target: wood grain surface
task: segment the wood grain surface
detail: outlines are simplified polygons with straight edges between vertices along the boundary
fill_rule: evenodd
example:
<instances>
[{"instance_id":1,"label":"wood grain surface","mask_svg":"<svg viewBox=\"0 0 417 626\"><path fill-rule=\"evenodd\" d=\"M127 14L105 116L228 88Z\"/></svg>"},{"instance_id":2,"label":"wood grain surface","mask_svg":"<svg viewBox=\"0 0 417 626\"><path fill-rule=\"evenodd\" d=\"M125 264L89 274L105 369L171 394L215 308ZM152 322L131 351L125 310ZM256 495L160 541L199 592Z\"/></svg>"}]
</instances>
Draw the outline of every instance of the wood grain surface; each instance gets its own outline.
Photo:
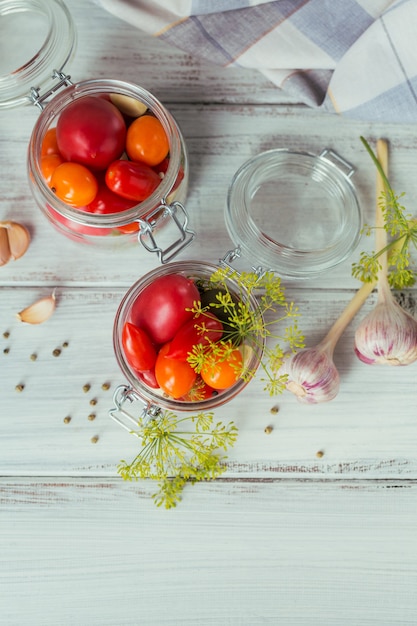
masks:
<instances>
[{"instance_id":1,"label":"wood grain surface","mask_svg":"<svg viewBox=\"0 0 417 626\"><path fill-rule=\"evenodd\" d=\"M135 245L124 250L106 250L74 243L57 234L36 208L27 183L26 156L28 141L39 112L32 107L0 111L0 220L13 219L26 224L33 239L25 257L0 268L0 388L3 401L0 417L0 626L128 626L260 626L264 624L292 626L388 626L417 625L417 547L415 542L417 459L417 364L402 368L367 367L353 353L353 333L361 318L376 304L373 293L336 346L335 361L341 375L341 391L328 405L303 406L289 393L270 399L257 378L237 398L214 412L224 421L233 420L239 428L239 439L228 455L226 474L215 482L186 487L181 505L170 511L156 508L150 498L156 486L144 481L125 483L116 474L118 461L135 457L139 443L109 418L113 392L124 381L112 350L113 319L126 289L143 274L158 266L158 260ZM247 159L266 149L281 147L317 154L330 147L355 167L352 179L366 222L372 222L375 204L375 170L358 137L388 138L391 182L411 211L417 192L416 132L412 126L359 122L321 114L292 101L256 71L209 66L135 29L90 2L66 0L79 32L77 50L69 71L74 79L115 77L140 84L160 99L171 111L182 129L190 156L190 187L186 205L198 239L179 258L216 261L234 246L223 221L227 192L234 173ZM351 263L374 242L365 236L353 256L322 277L306 282L287 281L287 295L298 304L307 345L313 346L322 338L359 286L351 276ZM37 327L20 324L16 312L56 289L57 308L51 320ZM396 295L407 310L417 315L416 289Z\"/></svg>"}]
</instances>

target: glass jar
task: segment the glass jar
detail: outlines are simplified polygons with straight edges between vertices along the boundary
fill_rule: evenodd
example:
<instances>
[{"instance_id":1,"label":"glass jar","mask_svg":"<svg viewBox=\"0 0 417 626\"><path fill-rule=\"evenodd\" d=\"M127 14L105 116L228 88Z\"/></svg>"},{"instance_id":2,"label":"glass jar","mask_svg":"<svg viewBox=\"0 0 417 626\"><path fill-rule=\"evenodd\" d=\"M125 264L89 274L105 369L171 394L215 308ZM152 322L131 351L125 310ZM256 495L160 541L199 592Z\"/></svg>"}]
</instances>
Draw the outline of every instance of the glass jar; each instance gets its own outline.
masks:
<instances>
[{"instance_id":1,"label":"glass jar","mask_svg":"<svg viewBox=\"0 0 417 626\"><path fill-rule=\"evenodd\" d=\"M188 162L185 144L181 133L174 119L170 114L154 96L139 86L117 80L90 80L67 86L64 90L57 93L51 102L43 110L34 128L29 146L28 157L29 178L31 189L38 206L55 227L62 233L73 239L85 242L94 243L109 240L118 243L137 239L139 232L139 238L150 251L158 252L152 233L170 217L177 221L180 233L179 244L192 235L188 228L187 216L182 204L185 200L188 182ZM47 131L56 125L56 120L68 104L86 96L99 96L103 94L117 94L131 98L145 104L148 110L159 119L169 140L169 163L168 168L158 187L148 198L129 209L117 213L103 214L88 213L73 207L59 200L49 187L42 173L40 160L42 143ZM161 259L162 263L172 259L172 249ZM148 235L152 239L147 242Z\"/></svg>"},{"instance_id":2,"label":"glass jar","mask_svg":"<svg viewBox=\"0 0 417 626\"><path fill-rule=\"evenodd\" d=\"M283 278L294 280L311 278L338 265L350 255L358 244L362 222L361 210L351 178L356 169L332 150L326 149L319 155L282 149L274 149L259 154L242 165L236 173L229 188L225 221L233 242L238 240L242 256L255 259L261 266L274 270Z\"/></svg>"},{"instance_id":3,"label":"glass jar","mask_svg":"<svg viewBox=\"0 0 417 626\"><path fill-rule=\"evenodd\" d=\"M38 87L47 92L54 88L56 81L53 75L53 67L59 74L73 56L76 46L76 30L72 17L65 4L60 0L0 0L1 36L3 49L8 53L0 55L0 108L8 108L32 104L31 87Z\"/></svg>"},{"instance_id":4,"label":"glass jar","mask_svg":"<svg viewBox=\"0 0 417 626\"><path fill-rule=\"evenodd\" d=\"M137 425L138 418L133 417L125 410L126 400L137 400L143 408L143 415L153 416L159 412L161 408L173 411L191 411L198 412L208 410L228 402L245 388L252 376L238 378L235 384L226 389L217 391L214 395L204 399L198 399L193 401L170 398L159 389L155 389L146 384L129 364L123 349L122 336L123 329L126 322L131 322L132 309L139 295L158 278L176 273L201 284L207 283L212 275L219 269L216 265L198 261L182 261L159 267L149 272L130 287L121 302L115 317L113 336L113 344L117 362L129 386L120 385L115 394L115 408L111 413L112 417L128 430L132 430L132 426L126 426L126 417L131 422ZM243 368L252 374L256 372L261 360L266 340L260 332L244 340L239 348L243 356ZM232 277L226 279L227 288L233 298L244 299L251 313L263 320L255 297L242 289Z\"/></svg>"},{"instance_id":5,"label":"glass jar","mask_svg":"<svg viewBox=\"0 0 417 626\"><path fill-rule=\"evenodd\" d=\"M17 67L7 67L8 72L0 80L0 106L4 107L32 103L42 110L30 139L28 153L28 172L30 189L39 208L58 232L76 241L93 244L117 246L139 240L148 251L157 253L162 263L169 261L194 238L194 232L188 228L188 215L183 204L187 193L189 170L186 146L180 129L169 111L149 92L135 84L112 79L88 80L73 84L70 76L61 71L73 53L76 39L74 26L70 14L61 0L0 0L0 14L16 21L23 16L29 24L34 17L43 18L42 45L29 61ZM161 181L153 193L144 200L126 209L105 214L74 207L59 199L48 185L42 172L41 161L42 144L48 130L56 126L60 115L70 103L86 96L133 99L147 113L157 118L161 123L169 142L168 163L166 171L160 173ZM174 225L174 239L164 250L157 244L154 233L168 222ZM123 107L119 104L128 126L133 117L126 115ZM14 38L19 37L15 28L10 28ZM27 28L19 23L22 33Z\"/></svg>"}]
</instances>

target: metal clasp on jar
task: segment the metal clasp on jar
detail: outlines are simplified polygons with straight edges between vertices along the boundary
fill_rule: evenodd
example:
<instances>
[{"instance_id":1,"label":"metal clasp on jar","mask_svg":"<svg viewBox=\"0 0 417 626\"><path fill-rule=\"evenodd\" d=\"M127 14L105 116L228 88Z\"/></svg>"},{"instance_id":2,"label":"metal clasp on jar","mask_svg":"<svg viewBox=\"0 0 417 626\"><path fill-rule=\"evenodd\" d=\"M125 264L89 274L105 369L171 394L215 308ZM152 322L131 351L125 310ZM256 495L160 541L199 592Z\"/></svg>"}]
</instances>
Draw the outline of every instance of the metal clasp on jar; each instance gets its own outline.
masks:
<instances>
[{"instance_id":1,"label":"metal clasp on jar","mask_svg":"<svg viewBox=\"0 0 417 626\"><path fill-rule=\"evenodd\" d=\"M65 74L57 70L53 70L52 74L52 78L58 80L58 82L44 94L40 95L40 88L32 87L30 93L30 98L35 105L40 109L43 110L45 106L44 102L53 94L57 91L64 86L66 87L72 85L71 76Z\"/></svg>"},{"instance_id":2,"label":"metal clasp on jar","mask_svg":"<svg viewBox=\"0 0 417 626\"><path fill-rule=\"evenodd\" d=\"M140 438L140 432L134 432L139 426L139 421L141 421L142 425L146 425L150 420L157 419L161 413L161 409L154 405L144 402L138 394L132 387L124 385L119 385L114 392L113 399L114 407L109 410L110 417L121 426L130 433L135 434ZM141 411L136 417L126 410L126 406L129 402L130 405L137 402L141 403Z\"/></svg>"},{"instance_id":3,"label":"metal clasp on jar","mask_svg":"<svg viewBox=\"0 0 417 626\"><path fill-rule=\"evenodd\" d=\"M337 153L331 149L326 148L321 152L319 156L326 159L331 163L336 162L337 167L338 166L342 165L346 170L345 174L347 178L351 178L351 176L355 173L356 169L355 167Z\"/></svg>"},{"instance_id":4,"label":"metal clasp on jar","mask_svg":"<svg viewBox=\"0 0 417 626\"><path fill-rule=\"evenodd\" d=\"M233 261L241 257L241 250L240 246L233 249L228 251L219 261L221 266L226 267L239 274L241 273L232 265ZM273 270L268 270L260 266L252 266L251 269L260 280L267 272Z\"/></svg>"},{"instance_id":5,"label":"metal clasp on jar","mask_svg":"<svg viewBox=\"0 0 417 626\"><path fill-rule=\"evenodd\" d=\"M188 214L185 208L180 202L175 201L168 205L163 199L160 205L153 210L145 219L139 219L140 230L138 236L139 242L150 252L157 253L161 263L164 264L172 260L178 253L192 242L195 236L195 232L188 228ZM160 247L157 243L153 233L158 226L160 222L165 222L167 219L171 220L175 227L179 231L180 235L177 239L164 249ZM151 242L147 243L146 239Z\"/></svg>"}]
</instances>

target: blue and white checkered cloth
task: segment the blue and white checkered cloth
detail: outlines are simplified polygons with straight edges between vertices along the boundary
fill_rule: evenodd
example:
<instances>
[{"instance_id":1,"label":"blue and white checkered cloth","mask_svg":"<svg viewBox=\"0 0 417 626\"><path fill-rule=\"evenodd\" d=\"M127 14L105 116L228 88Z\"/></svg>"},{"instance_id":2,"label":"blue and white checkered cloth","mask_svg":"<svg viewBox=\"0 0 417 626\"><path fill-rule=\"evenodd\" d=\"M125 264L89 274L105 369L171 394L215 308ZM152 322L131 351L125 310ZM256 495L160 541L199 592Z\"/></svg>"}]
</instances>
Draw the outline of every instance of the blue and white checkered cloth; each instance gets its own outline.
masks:
<instances>
[{"instance_id":1,"label":"blue and white checkered cloth","mask_svg":"<svg viewBox=\"0 0 417 626\"><path fill-rule=\"evenodd\" d=\"M407 123L417 122L417 0L278 0L270 2L263 0L95 0L102 7L133 25L189 53L223 67L234 66L256 68L280 88L301 102L321 110L364 120Z\"/></svg>"}]
</instances>

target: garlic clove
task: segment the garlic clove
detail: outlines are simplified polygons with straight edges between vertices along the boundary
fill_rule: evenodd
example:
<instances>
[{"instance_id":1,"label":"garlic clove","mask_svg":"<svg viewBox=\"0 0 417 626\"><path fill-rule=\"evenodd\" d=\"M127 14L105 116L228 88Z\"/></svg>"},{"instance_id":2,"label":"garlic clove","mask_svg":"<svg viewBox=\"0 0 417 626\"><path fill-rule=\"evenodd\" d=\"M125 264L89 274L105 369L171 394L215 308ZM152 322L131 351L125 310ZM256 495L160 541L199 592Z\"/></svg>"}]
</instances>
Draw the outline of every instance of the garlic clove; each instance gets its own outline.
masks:
<instances>
[{"instance_id":1,"label":"garlic clove","mask_svg":"<svg viewBox=\"0 0 417 626\"><path fill-rule=\"evenodd\" d=\"M6 228L0 225L0 266L7 264L11 258L11 255L9 243L8 233Z\"/></svg>"},{"instance_id":2,"label":"garlic clove","mask_svg":"<svg viewBox=\"0 0 417 626\"><path fill-rule=\"evenodd\" d=\"M10 222L10 226L8 226L8 233L9 245L12 259L16 260L23 256L27 250L29 246L30 240L30 236L29 232L26 227L19 223L14 222Z\"/></svg>"},{"instance_id":3,"label":"garlic clove","mask_svg":"<svg viewBox=\"0 0 417 626\"><path fill-rule=\"evenodd\" d=\"M147 105L140 101L132 97L121 94L115 93L111 93L110 96L111 102L124 114L134 118L142 116L148 109Z\"/></svg>"},{"instance_id":4,"label":"garlic clove","mask_svg":"<svg viewBox=\"0 0 417 626\"><path fill-rule=\"evenodd\" d=\"M30 242L30 234L26 227L19 223L12 221L2 221L0 224L0 264L4 264L11 260L16 260L23 256L27 250ZM7 257L7 248L9 256Z\"/></svg>"},{"instance_id":5,"label":"garlic clove","mask_svg":"<svg viewBox=\"0 0 417 626\"><path fill-rule=\"evenodd\" d=\"M17 317L23 322L31 324L39 324L50 318L56 307L55 291L50 296L42 298L24 309L17 314Z\"/></svg>"}]
</instances>

